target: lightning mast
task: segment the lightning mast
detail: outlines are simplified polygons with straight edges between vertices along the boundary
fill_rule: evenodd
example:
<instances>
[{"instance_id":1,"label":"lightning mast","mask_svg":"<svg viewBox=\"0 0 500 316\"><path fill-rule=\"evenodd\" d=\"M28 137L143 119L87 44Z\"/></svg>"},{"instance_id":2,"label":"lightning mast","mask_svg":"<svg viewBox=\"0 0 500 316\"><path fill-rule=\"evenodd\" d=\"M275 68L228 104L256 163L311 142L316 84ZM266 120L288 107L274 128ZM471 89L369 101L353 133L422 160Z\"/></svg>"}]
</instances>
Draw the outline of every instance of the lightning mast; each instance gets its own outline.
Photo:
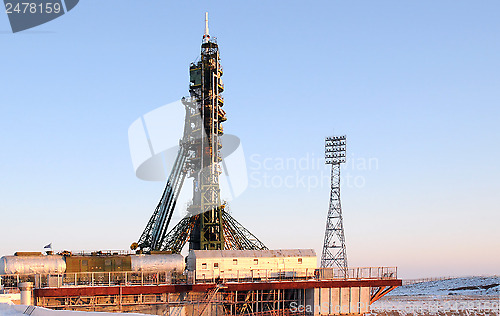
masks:
<instances>
[{"instance_id":1,"label":"lightning mast","mask_svg":"<svg viewBox=\"0 0 500 316\"><path fill-rule=\"evenodd\" d=\"M327 137L325 140L325 164L332 164L331 175L331 189L329 207L327 218L322 256L321 261L321 268L327 268L336 267L341 269L342 275L346 278L348 266L345 241L343 223L340 194L340 164L346 162L346 136L339 136Z\"/></svg>"}]
</instances>

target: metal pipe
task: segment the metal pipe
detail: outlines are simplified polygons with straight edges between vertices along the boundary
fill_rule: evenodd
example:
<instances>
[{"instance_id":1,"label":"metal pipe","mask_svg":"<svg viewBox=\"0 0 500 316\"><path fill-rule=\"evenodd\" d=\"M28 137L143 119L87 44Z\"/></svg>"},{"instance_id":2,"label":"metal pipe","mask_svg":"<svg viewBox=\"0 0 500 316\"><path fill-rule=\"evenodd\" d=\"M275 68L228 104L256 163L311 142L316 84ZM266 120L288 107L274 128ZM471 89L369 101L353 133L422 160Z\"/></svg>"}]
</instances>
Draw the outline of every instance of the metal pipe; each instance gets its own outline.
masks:
<instances>
[{"instance_id":1,"label":"metal pipe","mask_svg":"<svg viewBox=\"0 0 500 316\"><path fill-rule=\"evenodd\" d=\"M32 305L32 293L33 283L29 282L23 282L18 284L21 294L21 305Z\"/></svg>"}]
</instances>

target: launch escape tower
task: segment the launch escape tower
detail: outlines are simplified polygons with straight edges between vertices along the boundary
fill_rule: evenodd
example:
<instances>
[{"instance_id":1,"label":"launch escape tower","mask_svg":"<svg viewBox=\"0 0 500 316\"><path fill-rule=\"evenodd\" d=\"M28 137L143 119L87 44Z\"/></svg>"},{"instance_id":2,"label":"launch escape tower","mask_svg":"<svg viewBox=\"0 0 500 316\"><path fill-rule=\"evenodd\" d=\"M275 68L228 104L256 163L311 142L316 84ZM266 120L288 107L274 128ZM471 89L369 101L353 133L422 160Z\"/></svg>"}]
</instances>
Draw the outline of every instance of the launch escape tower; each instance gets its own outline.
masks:
<instances>
[{"instance_id":1,"label":"launch escape tower","mask_svg":"<svg viewBox=\"0 0 500 316\"><path fill-rule=\"evenodd\" d=\"M223 72L220 63L219 49L216 38L210 36L208 30L208 12L205 17L205 30L201 47L201 55L199 61L190 64L190 97L181 99L186 111L184 132L179 144L178 153L160 201L138 241L132 244L132 250L139 249L145 252L156 251L171 251L178 254L189 240L189 249L198 250L218 250L226 249L251 250L268 249L258 239L233 218L225 209L225 204L221 203L219 186L221 138L223 131L221 123L227 120L225 112L222 108L225 102L221 94L224 88L221 78ZM176 202L186 176L193 179L193 199L184 218L168 232L168 228L175 208Z\"/></svg>"},{"instance_id":2,"label":"launch escape tower","mask_svg":"<svg viewBox=\"0 0 500 316\"><path fill-rule=\"evenodd\" d=\"M331 191L324 241L321 263L321 268L329 268L336 267L340 268L345 278L347 271L347 258L344 233L340 195L340 164L346 162L346 136L334 136L325 138L325 164L332 164L331 175Z\"/></svg>"}]
</instances>

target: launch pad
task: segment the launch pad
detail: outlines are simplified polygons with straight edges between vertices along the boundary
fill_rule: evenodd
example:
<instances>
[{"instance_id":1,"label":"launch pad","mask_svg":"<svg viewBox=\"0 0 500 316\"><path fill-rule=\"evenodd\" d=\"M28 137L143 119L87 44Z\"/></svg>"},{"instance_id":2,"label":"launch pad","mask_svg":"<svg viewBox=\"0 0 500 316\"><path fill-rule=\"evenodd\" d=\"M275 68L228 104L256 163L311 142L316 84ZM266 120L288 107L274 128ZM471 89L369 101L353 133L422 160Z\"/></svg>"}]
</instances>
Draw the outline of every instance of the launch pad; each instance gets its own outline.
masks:
<instances>
[{"instance_id":1,"label":"launch pad","mask_svg":"<svg viewBox=\"0 0 500 316\"><path fill-rule=\"evenodd\" d=\"M361 315L369 312L369 305L403 283L397 277L397 269L392 267L348 268L340 204L340 164L345 158L345 137L327 138L327 157L332 165L332 189L322 259L322 268L317 269L317 257L313 249L269 250L265 245L227 212L225 202L221 201L219 184L222 123L227 120L224 106L222 74L217 40L209 35L206 15L200 59L190 65L189 96L182 99L186 112L183 137L179 141L179 149L169 177L159 202L139 239L131 245L132 252L125 253L98 251L90 253L74 254L68 251L54 253L21 253L0 258L0 290L7 293L21 290L21 303L58 310L133 312L162 315ZM186 215L173 227L169 228L179 193L187 176L193 179L193 196ZM189 244L189 255L185 258L179 254Z\"/></svg>"},{"instance_id":2,"label":"launch pad","mask_svg":"<svg viewBox=\"0 0 500 316\"><path fill-rule=\"evenodd\" d=\"M198 271L190 271L187 275L173 277L167 272L110 272L50 274L11 276L21 281L31 281L38 285L33 292L34 305L59 310L123 312L136 312L161 315L286 315L363 314L369 312L369 305L383 296L396 287L401 285L401 280L397 280L397 269L389 267L353 268L347 270L348 278L344 278L345 270L332 268L316 269L309 272L297 270L277 273L262 270L252 272L259 277L245 275L245 270L241 274L245 277L226 278L215 274L201 277ZM5 285L14 285L16 280L12 278L13 283L9 283L9 278L4 276ZM51 284L51 279L58 280L59 284Z\"/></svg>"}]
</instances>

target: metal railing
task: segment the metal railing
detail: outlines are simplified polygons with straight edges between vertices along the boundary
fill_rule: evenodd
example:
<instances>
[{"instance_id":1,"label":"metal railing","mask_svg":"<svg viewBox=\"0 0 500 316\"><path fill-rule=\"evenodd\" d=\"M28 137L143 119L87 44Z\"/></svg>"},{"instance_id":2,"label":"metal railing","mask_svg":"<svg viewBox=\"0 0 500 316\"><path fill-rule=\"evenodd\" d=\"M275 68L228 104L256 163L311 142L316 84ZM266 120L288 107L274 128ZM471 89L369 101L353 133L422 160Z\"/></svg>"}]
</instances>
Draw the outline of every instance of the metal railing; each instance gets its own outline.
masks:
<instances>
[{"instance_id":1,"label":"metal railing","mask_svg":"<svg viewBox=\"0 0 500 316\"><path fill-rule=\"evenodd\" d=\"M24 282L30 282L34 284L35 288L62 287L71 286L113 286L122 285L126 286L141 285L176 284L182 283L186 283L186 277L170 271L156 272L85 272L73 273L51 274L29 274L1 275L1 284L4 289L9 289L16 288L19 283Z\"/></svg>"},{"instance_id":2,"label":"metal railing","mask_svg":"<svg viewBox=\"0 0 500 316\"><path fill-rule=\"evenodd\" d=\"M280 281L290 281L310 279L314 278L316 269L309 269L305 268L303 269L293 269L289 270L285 269L261 269L239 270L230 271L208 270L199 270L195 272L194 279L195 283L206 283L229 282L257 282Z\"/></svg>"},{"instance_id":3,"label":"metal railing","mask_svg":"<svg viewBox=\"0 0 500 316\"><path fill-rule=\"evenodd\" d=\"M356 280L365 279L397 279L397 267L359 267L355 268L348 268L347 270L339 268L323 268L317 269L317 278L322 280L337 279L352 279Z\"/></svg>"},{"instance_id":4,"label":"metal railing","mask_svg":"<svg viewBox=\"0 0 500 316\"><path fill-rule=\"evenodd\" d=\"M20 282L32 282L36 288L45 288L83 286L115 286L120 285L124 286L147 285L176 284L216 283L235 282L259 282L282 281L317 280L352 280L375 279L397 279L397 267L362 267L344 270L336 268L304 269L260 269L225 271L211 270L188 271L183 274L170 271L154 272L88 272L53 274L17 274L0 276L0 289L15 289Z\"/></svg>"}]
</instances>

